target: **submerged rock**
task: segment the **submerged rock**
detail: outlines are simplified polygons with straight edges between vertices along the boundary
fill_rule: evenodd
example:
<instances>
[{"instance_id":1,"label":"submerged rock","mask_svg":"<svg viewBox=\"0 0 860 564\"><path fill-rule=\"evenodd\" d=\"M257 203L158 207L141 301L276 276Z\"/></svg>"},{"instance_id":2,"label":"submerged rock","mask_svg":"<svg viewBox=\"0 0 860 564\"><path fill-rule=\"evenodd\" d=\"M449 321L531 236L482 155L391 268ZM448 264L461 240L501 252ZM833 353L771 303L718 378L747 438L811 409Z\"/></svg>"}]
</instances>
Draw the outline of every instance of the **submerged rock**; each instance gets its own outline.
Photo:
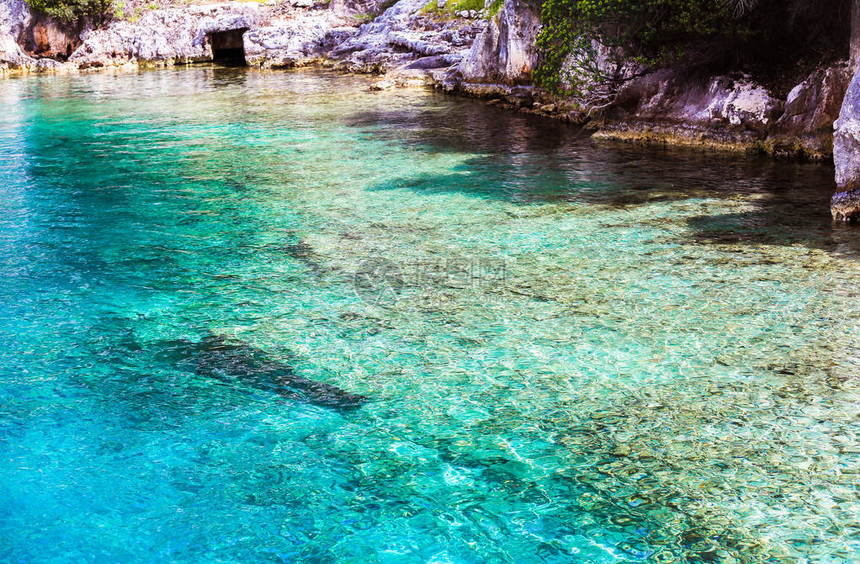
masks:
<instances>
[{"instance_id":1,"label":"submerged rock","mask_svg":"<svg viewBox=\"0 0 860 564\"><path fill-rule=\"evenodd\" d=\"M156 355L163 360L176 364L190 363L196 374L229 382L235 381L262 391L269 391L291 399L303 399L316 405L344 410L358 408L369 400L366 396L350 393L334 385L307 379L297 375L290 365L271 357L264 351L244 342L230 340L220 335L209 334L197 342L186 340L167 341L159 343L155 348Z\"/></svg>"},{"instance_id":2,"label":"submerged rock","mask_svg":"<svg viewBox=\"0 0 860 564\"><path fill-rule=\"evenodd\" d=\"M833 151L836 170L835 175L837 190L831 201L831 210L834 220L856 222L860 217L860 69L851 81L843 101L838 119L834 124Z\"/></svg>"}]
</instances>

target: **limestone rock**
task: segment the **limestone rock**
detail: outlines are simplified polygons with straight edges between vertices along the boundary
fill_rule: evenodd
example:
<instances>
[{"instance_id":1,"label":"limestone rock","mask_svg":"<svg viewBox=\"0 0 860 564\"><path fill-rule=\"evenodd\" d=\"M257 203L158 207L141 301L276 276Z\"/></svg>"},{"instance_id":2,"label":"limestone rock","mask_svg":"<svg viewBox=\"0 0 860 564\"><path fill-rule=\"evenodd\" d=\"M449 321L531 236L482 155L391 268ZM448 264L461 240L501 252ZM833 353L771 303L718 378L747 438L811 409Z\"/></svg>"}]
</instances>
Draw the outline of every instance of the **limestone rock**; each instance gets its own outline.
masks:
<instances>
[{"instance_id":1,"label":"limestone rock","mask_svg":"<svg viewBox=\"0 0 860 564\"><path fill-rule=\"evenodd\" d=\"M0 75L4 70L17 69L25 69L35 65L37 61L26 54L15 39L22 35L31 21L31 15L24 0L4 0L0 5Z\"/></svg>"},{"instance_id":2,"label":"limestone rock","mask_svg":"<svg viewBox=\"0 0 860 564\"><path fill-rule=\"evenodd\" d=\"M841 191L835 193L831 200L831 212L834 220L848 222L857 222L860 217L860 188L855 190Z\"/></svg>"},{"instance_id":3,"label":"limestone rock","mask_svg":"<svg viewBox=\"0 0 860 564\"><path fill-rule=\"evenodd\" d=\"M130 61L166 64L209 60L212 56L207 34L213 32L256 27L263 15L263 9L256 3L231 2L222 4L196 6L147 12L136 22L121 21L115 22L106 29L88 31L82 35L83 43L69 58L70 62L84 68L119 65Z\"/></svg>"},{"instance_id":4,"label":"limestone rock","mask_svg":"<svg viewBox=\"0 0 860 564\"><path fill-rule=\"evenodd\" d=\"M339 43L356 32L354 28L346 27L343 20L330 12L308 13L292 19L274 21L268 26L252 29L245 34L245 57L248 64L257 65L266 68L277 68L301 66L320 60L334 44Z\"/></svg>"},{"instance_id":5,"label":"limestone rock","mask_svg":"<svg viewBox=\"0 0 860 564\"><path fill-rule=\"evenodd\" d=\"M60 22L51 18L37 15L30 22L23 34L25 47L29 52L42 57L50 57L62 60L66 60L81 43L80 36L86 25L84 21L69 23Z\"/></svg>"},{"instance_id":6,"label":"limestone rock","mask_svg":"<svg viewBox=\"0 0 860 564\"><path fill-rule=\"evenodd\" d=\"M422 9L426 2L419 0L401 0L386 10L376 19L361 26L356 34L337 47L332 53L335 58L343 60L346 66L355 70L372 70L388 64L392 64L407 58L405 53L397 53L392 47L390 40L392 34L400 32L410 32L413 17ZM416 33L415 40L420 37Z\"/></svg>"},{"instance_id":7,"label":"limestone rock","mask_svg":"<svg viewBox=\"0 0 860 564\"><path fill-rule=\"evenodd\" d=\"M395 80L389 79L383 79L373 83L369 88L370 91L386 91L395 88L396 84Z\"/></svg>"},{"instance_id":8,"label":"limestone rock","mask_svg":"<svg viewBox=\"0 0 860 564\"><path fill-rule=\"evenodd\" d=\"M815 160L823 160L832 153L833 141L833 123L838 117L842 102L851 77L846 63L842 62L813 72L802 82L793 88L787 96L784 113L775 123L768 140L772 145L772 149L775 154L806 157Z\"/></svg>"},{"instance_id":9,"label":"limestone rock","mask_svg":"<svg viewBox=\"0 0 860 564\"><path fill-rule=\"evenodd\" d=\"M836 169L836 182L838 190L831 202L831 209L834 219L842 221L857 221L860 217L860 69L852 79L844 98L839 116L834 125L834 162Z\"/></svg>"},{"instance_id":10,"label":"limestone rock","mask_svg":"<svg viewBox=\"0 0 860 564\"><path fill-rule=\"evenodd\" d=\"M537 60L537 51L535 43L540 24L540 15L538 6L524 0L507 0L499 14L490 21L485 29L475 40L470 51L459 66L459 72L466 83L498 83L510 85L529 83Z\"/></svg>"},{"instance_id":11,"label":"limestone rock","mask_svg":"<svg viewBox=\"0 0 860 564\"><path fill-rule=\"evenodd\" d=\"M355 34L332 50L331 57L339 61L338 66L357 72L385 72L393 75L400 84L424 79L444 68L453 67L460 62L481 28L481 24L471 21L437 19L422 13L427 0L400 0L371 22L361 26Z\"/></svg>"},{"instance_id":12,"label":"limestone rock","mask_svg":"<svg viewBox=\"0 0 860 564\"><path fill-rule=\"evenodd\" d=\"M616 105L641 120L683 123L690 126L707 128L719 123L723 125L761 131L780 114L783 104L766 90L745 77L737 79L724 76L713 77L705 82L684 77L673 71L664 69L630 82L619 93Z\"/></svg>"},{"instance_id":13,"label":"limestone rock","mask_svg":"<svg viewBox=\"0 0 860 564\"><path fill-rule=\"evenodd\" d=\"M8 35L14 38L21 36L29 25L32 17L28 7L24 0L4 0L0 5L0 35Z\"/></svg>"},{"instance_id":14,"label":"limestone rock","mask_svg":"<svg viewBox=\"0 0 860 564\"><path fill-rule=\"evenodd\" d=\"M732 80L719 77L712 80L708 91L711 96L708 104L703 113L698 113L696 117L707 117L711 119L721 119L732 125L743 125L753 128L767 125L782 111L782 103L771 95L767 89L752 82L746 78L739 80Z\"/></svg>"},{"instance_id":15,"label":"limestone rock","mask_svg":"<svg viewBox=\"0 0 860 564\"><path fill-rule=\"evenodd\" d=\"M329 7L330 11L338 15L370 14L376 12L380 7L380 0L331 0Z\"/></svg>"},{"instance_id":16,"label":"limestone rock","mask_svg":"<svg viewBox=\"0 0 860 564\"><path fill-rule=\"evenodd\" d=\"M370 22L358 27L356 19L342 14L379 9L379 0L336 0L326 8L314 0L291 0L273 5L242 2L231 2L209 5L190 5L146 12L135 22L116 20L104 29L85 28L80 31L79 48L63 27L47 18L29 27L29 43L34 51L55 58L68 58L68 65L63 65L50 58L32 58L15 41L25 36L31 19L23 0L0 0L0 68L39 69L55 66L68 69L148 64L167 65L213 60L212 33L234 31L242 33L241 46L247 63L264 67L289 67L330 60L347 70L394 73L398 84L423 83L431 76L443 80L462 59L485 22L470 19L436 18L423 12L427 0L399 0ZM223 51L236 51L236 38L230 38L230 46Z\"/></svg>"},{"instance_id":17,"label":"limestone rock","mask_svg":"<svg viewBox=\"0 0 860 564\"><path fill-rule=\"evenodd\" d=\"M621 88L613 106L604 111L600 137L620 139L644 143L675 144L718 148L722 150L742 151L763 145L769 129L782 112L783 103L763 87L754 83L747 77L720 76L708 78L694 77L669 69L663 69L630 81Z\"/></svg>"},{"instance_id":18,"label":"limestone rock","mask_svg":"<svg viewBox=\"0 0 860 564\"><path fill-rule=\"evenodd\" d=\"M70 67L50 58L37 58L27 53L18 40L27 36L34 23L39 21L33 18L24 0L1 0L0 5L0 76L10 71L45 71L68 70ZM45 41L50 42L51 37L45 37Z\"/></svg>"}]
</instances>

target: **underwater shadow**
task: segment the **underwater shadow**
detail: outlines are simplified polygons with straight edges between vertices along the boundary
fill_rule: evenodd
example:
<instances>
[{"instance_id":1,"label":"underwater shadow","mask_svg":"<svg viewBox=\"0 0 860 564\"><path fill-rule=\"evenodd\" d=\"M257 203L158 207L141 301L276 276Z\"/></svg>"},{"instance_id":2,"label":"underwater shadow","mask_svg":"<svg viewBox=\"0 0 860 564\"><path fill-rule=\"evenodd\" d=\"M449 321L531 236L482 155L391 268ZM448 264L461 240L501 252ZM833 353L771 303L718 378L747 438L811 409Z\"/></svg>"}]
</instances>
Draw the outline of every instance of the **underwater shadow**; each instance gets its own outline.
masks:
<instances>
[{"instance_id":1,"label":"underwater shadow","mask_svg":"<svg viewBox=\"0 0 860 564\"><path fill-rule=\"evenodd\" d=\"M245 342L210 333L195 341L185 339L157 342L152 348L157 358L175 366L190 365L195 374L223 381L231 385L237 384L276 394L283 397L307 402L318 406L345 410L356 409L369 400L364 396L348 392L334 385L305 378L297 374L289 363L278 360L265 351Z\"/></svg>"},{"instance_id":2,"label":"underwater shadow","mask_svg":"<svg viewBox=\"0 0 860 564\"><path fill-rule=\"evenodd\" d=\"M345 124L373 138L430 152L457 155L457 163L444 173L411 175L391 179L377 185L372 190L407 190L424 195L456 193L519 205L560 204L587 204L620 210L661 202L678 202L697 199L742 200L749 203L749 211L720 215L705 214L685 220L692 240L704 244L744 244L799 245L831 251L860 252L860 231L833 225L829 212L829 200L834 188L833 169L830 165L777 161L767 156L741 155L677 148L659 148L591 141L589 132L573 125L532 115L512 112L469 99L446 100L445 104L423 108L368 111L350 115Z\"/></svg>"},{"instance_id":3,"label":"underwater shadow","mask_svg":"<svg viewBox=\"0 0 860 564\"><path fill-rule=\"evenodd\" d=\"M759 179L761 196L750 200L749 209L741 212L715 215L705 214L690 218L685 222L691 230L690 237L697 243L723 245L802 245L808 248L840 253L849 256L860 256L860 229L854 226L840 225L833 222L829 209L830 197L833 191L833 173L831 167L820 165L808 165L793 163L774 163L768 174Z\"/></svg>"}]
</instances>

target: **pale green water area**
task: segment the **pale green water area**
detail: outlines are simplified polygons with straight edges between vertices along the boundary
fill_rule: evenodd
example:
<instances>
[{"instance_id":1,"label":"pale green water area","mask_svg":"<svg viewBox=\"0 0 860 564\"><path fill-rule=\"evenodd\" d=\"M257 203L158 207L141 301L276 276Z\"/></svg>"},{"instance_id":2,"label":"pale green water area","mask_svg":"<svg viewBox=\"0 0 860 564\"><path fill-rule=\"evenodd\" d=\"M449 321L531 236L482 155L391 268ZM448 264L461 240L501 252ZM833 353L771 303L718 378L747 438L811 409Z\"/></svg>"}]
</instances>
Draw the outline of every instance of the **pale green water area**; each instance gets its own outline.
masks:
<instances>
[{"instance_id":1,"label":"pale green water area","mask_svg":"<svg viewBox=\"0 0 860 564\"><path fill-rule=\"evenodd\" d=\"M860 399L860 229L832 226L828 210L833 168L760 159L596 144L574 127L420 89L368 93L369 79L314 71L276 72L200 67L133 73L0 80L0 560L18 562L677 562L857 562L860 558L858 403Z\"/></svg>"}]
</instances>

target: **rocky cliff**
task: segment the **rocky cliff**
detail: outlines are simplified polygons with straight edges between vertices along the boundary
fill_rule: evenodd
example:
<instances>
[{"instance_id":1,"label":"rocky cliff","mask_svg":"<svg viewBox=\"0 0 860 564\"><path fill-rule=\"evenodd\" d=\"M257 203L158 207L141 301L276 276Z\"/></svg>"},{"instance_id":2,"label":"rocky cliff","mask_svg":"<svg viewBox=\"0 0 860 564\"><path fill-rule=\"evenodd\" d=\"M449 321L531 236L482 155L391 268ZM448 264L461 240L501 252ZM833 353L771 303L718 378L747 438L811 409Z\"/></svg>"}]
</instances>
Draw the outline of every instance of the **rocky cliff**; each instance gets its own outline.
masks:
<instances>
[{"instance_id":1,"label":"rocky cliff","mask_svg":"<svg viewBox=\"0 0 860 564\"><path fill-rule=\"evenodd\" d=\"M56 50L41 52L31 47L26 37L34 33L34 20L22 0L0 0L0 72L27 72L45 70L69 72L102 67L169 65L211 61L218 57L213 48L213 34L235 32L240 34L245 63L266 68L299 66L323 62L349 71L388 74L391 84L419 80L435 80L454 72L471 47L475 38L486 26L487 21L476 12L426 14L427 0L401 0L376 13L360 13L364 9L380 9L376 0L344 1L312 5L306 0L294 0L294 4L263 5L243 2L188 6L148 11L134 21L117 20L101 30L86 24L80 26L74 43L62 43L67 52L58 58Z\"/></svg>"},{"instance_id":2,"label":"rocky cliff","mask_svg":"<svg viewBox=\"0 0 860 564\"><path fill-rule=\"evenodd\" d=\"M385 73L392 79L386 83L420 80L438 80L455 69L466 53L485 21L466 13L456 17L440 17L425 13L428 0L400 0L374 20L359 27L356 33L347 37L329 53L329 57L337 61L336 66L352 71Z\"/></svg>"},{"instance_id":3,"label":"rocky cliff","mask_svg":"<svg viewBox=\"0 0 860 564\"><path fill-rule=\"evenodd\" d=\"M120 66L127 64L154 64L167 65L211 60L213 56L209 33L231 30L246 30L260 25L265 18L264 11L257 4L231 3L152 11L145 14L136 22L122 21L115 22L105 29L86 29L82 35L82 44L68 59L68 64L81 68Z\"/></svg>"},{"instance_id":4,"label":"rocky cliff","mask_svg":"<svg viewBox=\"0 0 860 564\"><path fill-rule=\"evenodd\" d=\"M464 85L485 85L498 84L503 85L530 84L532 71L537 63L536 39L540 26L540 16L538 8L533 4L523 0L508 0L496 17L490 19L477 37L467 55L459 66L459 75Z\"/></svg>"},{"instance_id":5,"label":"rocky cliff","mask_svg":"<svg viewBox=\"0 0 860 564\"><path fill-rule=\"evenodd\" d=\"M833 150L833 122L836 118L850 78L848 64L844 62L815 70L783 98L777 97L748 75L703 76L690 74L678 69L663 69L643 74L634 63L619 71L625 81L607 104L603 100L598 108L580 100L553 96L532 87L530 78L537 60L535 42L540 26L540 14L535 5L524 0L508 0L498 16L489 20L453 78L444 83L446 89L491 98L503 105L581 123L596 130L596 138L659 144L699 146L726 150L764 152L778 156L796 157L812 160L829 160ZM567 72L575 72L576 60L570 59Z\"/></svg>"},{"instance_id":6,"label":"rocky cliff","mask_svg":"<svg viewBox=\"0 0 860 564\"><path fill-rule=\"evenodd\" d=\"M0 75L13 70L51 70L60 67L59 63L51 58L36 58L27 54L25 50L26 37L33 27L34 20L24 0L1 0L0 5Z\"/></svg>"},{"instance_id":7,"label":"rocky cliff","mask_svg":"<svg viewBox=\"0 0 860 564\"><path fill-rule=\"evenodd\" d=\"M222 32L236 34L246 64L264 67L286 67L320 63L355 72L372 72L384 75L377 88L420 82L433 83L445 90L490 98L492 103L586 124L596 130L597 138L716 147L731 150L761 151L816 160L829 159L833 149L832 124L837 117L850 76L846 63L815 70L782 99L746 75L692 76L677 69L663 69L648 73L632 72L608 103L590 107L579 100L553 96L534 87L531 78L538 57L535 44L540 25L539 7L528 0L507 0L495 16L490 0L482 11L452 11L444 0L429 3L425 0L333 0L326 4L305 0L264 4L236 2L208 5L193 4L143 12L135 22L115 20L102 30L89 25L65 26L31 14L22 0L0 0L0 73L40 71L71 72L97 67L181 64L217 59L213 43ZM575 71L576 59L567 63Z\"/></svg>"}]
</instances>

